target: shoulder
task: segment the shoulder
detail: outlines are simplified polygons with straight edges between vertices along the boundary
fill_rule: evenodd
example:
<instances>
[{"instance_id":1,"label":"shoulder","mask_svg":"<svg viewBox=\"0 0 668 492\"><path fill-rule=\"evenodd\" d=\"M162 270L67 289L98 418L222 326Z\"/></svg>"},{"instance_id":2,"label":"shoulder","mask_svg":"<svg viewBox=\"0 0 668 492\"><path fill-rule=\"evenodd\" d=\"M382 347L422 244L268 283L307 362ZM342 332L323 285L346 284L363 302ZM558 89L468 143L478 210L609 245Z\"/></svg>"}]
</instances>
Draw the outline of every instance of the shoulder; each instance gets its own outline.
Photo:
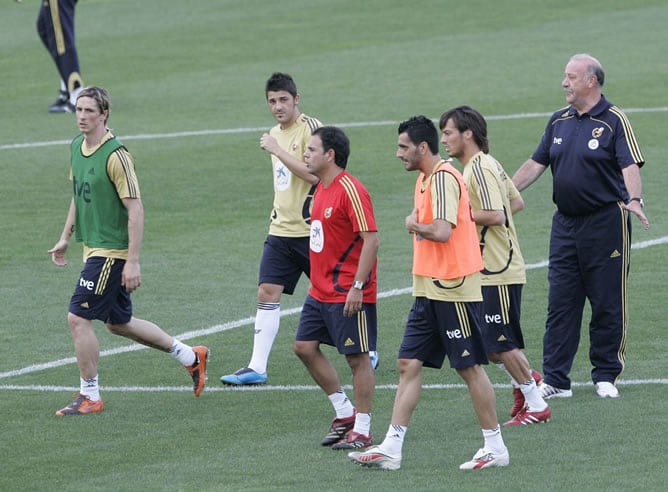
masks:
<instances>
[{"instance_id":1,"label":"shoulder","mask_svg":"<svg viewBox=\"0 0 668 492\"><path fill-rule=\"evenodd\" d=\"M299 118L299 123L309 129L310 134L311 133L323 125L319 120L315 118L302 113Z\"/></svg>"}]
</instances>

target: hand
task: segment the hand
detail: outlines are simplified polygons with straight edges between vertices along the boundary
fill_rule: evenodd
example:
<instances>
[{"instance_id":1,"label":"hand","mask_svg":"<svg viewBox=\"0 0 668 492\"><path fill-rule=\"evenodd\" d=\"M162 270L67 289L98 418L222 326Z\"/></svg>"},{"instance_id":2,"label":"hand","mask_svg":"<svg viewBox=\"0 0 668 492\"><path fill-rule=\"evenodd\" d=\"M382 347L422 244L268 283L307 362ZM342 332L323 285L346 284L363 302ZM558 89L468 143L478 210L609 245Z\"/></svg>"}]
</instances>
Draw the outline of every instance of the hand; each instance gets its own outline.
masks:
<instances>
[{"instance_id":1,"label":"hand","mask_svg":"<svg viewBox=\"0 0 668 492\"><path fill-rule=\"evenodd\" d=\"M624 208L638 217L644 229L647 230L649 227L649 223L643 208L638 201L633 200L628 203L624 205Z\"/></svg>"},{"instance_id":2,"label":"hand","mask_svg":"<svg viewBox=\"0 0 668 492\"><path fill-rule=\"evenodd\" d=\"M405 226L407 230L408 233L410 234L414 233L416 225L418 224L418 218L417 209L413 209L411 213L406 217L405 222Z\"/></svg>"},{"instance_id":3,"label":"hand","mask_svg":"<svg viewBox=\"0 0 668 492\"><path fill-rule=\"evenodd\" d=\"M47 253L51 254L51 258L53 263L58 266L67 266L67 261L65 258L65 254L68 247L68 241L61 239L50 249Z\"/></svg>"},{"instance_id":4,"label":"hand","mask_svg":"<svg viewBox=\"0 0 668 492\"><path fill-rule=\"evenodd\" d=\"M363 298L363 290L351 288L348 293L345 304L343 310L343 314L348 317L353 316L362 310Z\"/></svg>"},{"instance_id":5,"label":"hand","mask_svg":"<svg viewBox=\"0 0 668 492\"><path fill-rule=\"evenodd\" d=\"M268 134L269 133L264 133L260 139L260 147L264 150L276 155L280 148L275 138Z\"/></svg>"},{"instance_id":6,"label":"hand","mask_svg":"<svg viewBox=\"0 0 668 492\"><path fill-rule=\"evenodd\" d=\"M126 261L123 269L122 276L121 285L124 286L127 292L130 293L137 289L141 284L141 279L140 266L137 261Z\"/></svg>"}]
</instances>

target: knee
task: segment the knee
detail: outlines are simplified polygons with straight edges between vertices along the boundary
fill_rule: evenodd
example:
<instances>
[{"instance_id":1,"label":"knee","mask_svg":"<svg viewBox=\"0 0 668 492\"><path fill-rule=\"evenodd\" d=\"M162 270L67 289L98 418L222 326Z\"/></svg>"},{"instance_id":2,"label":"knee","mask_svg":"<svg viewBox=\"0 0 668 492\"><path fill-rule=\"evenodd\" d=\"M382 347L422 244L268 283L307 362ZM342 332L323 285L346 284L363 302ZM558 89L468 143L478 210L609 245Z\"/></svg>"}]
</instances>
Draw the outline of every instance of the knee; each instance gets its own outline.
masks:
<instances>
[{"instance_id":1,"label":"knee","mask_svg":"<svg viewBox=\"0 0 668 492\"><path fill-rule=\"evenodd\" d=\"M70 331L73 338L77 338L79 336L83 333L91 329L91 322L81 317L71 313L68 313L67 320Z\"/></svg>"},{"instance_id":2,"label":"knee","mask_svg":"<svg viewBox=\"0 0 668 492\"><path fill-rule=\"evenodd\" d=\"M314 346L311 342L295 341L293 347L294 352L301 360L305 362L311 359L317 352L317 346Z\"/></svg>"},{"instance_id":3,"label":"knee","mask_svg":"<svg viewBox=\"0 0 668 492\"><path fill-rule=\"evenodd\" d=\"M281 295L283 291L283 286L274 284L261 283L258 288L258 295L257 293L258 302L269 303L279 303Z\"/></svg>"}]
</instances>

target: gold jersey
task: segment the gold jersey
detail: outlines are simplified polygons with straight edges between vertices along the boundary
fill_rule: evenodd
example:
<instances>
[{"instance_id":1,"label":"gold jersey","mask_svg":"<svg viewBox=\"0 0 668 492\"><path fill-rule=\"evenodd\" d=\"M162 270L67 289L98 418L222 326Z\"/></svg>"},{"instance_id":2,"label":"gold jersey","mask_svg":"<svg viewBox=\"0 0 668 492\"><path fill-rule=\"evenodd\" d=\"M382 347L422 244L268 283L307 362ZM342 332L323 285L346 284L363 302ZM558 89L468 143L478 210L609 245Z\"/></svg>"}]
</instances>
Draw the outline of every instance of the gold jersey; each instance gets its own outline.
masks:
<instances>
[{"instance_id":1,"label":"gold jersey","mask_svg":"<svg viewBox=\"0 0 668 492\"><path fill-rule=\"evenodd\" d=\"M506 220L503 225L493 226L477 226L482 252L484 267L481 273L481 281L483 286L521 284L526 283L525 265L519 244L510 205L511 200L519 196L519 192L499 162L490 155L478 151L464 167L463 176L469 191L472 210L501 210L505 212Z\"/></svg>"},{"instance_id":2,"label":"gold jersey","mask_svg":"<svg viewBox=\"0 0 668 492\"><path fill-rule=\"evenodd\" d=\"M271 158L272 164L274 187L274 199L269 230L269 234L282 237L310 237L310 221L312 200L315 186L292 174L287 166L272 154ZM302 162L304 153L313 131L322 125L317 119L301 114L295 123L288 128L282 129L279 124L270 129L270 135L275 138L280 147Z\"/></svg>"}]
</instances>

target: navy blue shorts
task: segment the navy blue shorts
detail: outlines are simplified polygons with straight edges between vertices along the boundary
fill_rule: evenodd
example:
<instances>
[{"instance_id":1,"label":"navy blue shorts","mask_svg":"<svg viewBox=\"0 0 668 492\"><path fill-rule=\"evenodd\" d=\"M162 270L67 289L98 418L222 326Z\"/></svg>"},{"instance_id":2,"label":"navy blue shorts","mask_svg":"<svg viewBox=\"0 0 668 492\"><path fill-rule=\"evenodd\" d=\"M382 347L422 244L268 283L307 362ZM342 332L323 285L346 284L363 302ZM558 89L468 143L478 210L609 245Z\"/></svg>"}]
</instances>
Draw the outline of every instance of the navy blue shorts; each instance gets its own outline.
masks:
<instances>
[{"instance_id":1,"label":"navy blue shorts","mask_svg":"<svg viewBox=\"0 0 668 492\"><path fill-rule=\"evenodd\" d=\"M512 285L490 286L482 286L483 304L482 332L485 345L488 353L497 352L506 352L517 348L524 349L524 341L520 321L522 284L514 284Z\"/></svg>"},{"instance_id":2,"label":"navy blue shorts","mask_svg":"<svg viewBox=\"0 0 668 492\"><path fill-rule=\"evenodd\" d=\"M401 359L414 359L422 361L425 367L441 368L447 354L451 367L455 369L464 369L476 365L487 364L488 361L480 330L482 302L452 302L432 300L424 297L416 297L410 312L398 356Z\"/></svg>"},{"instance_id":3,"label":"navy blue shorts","mask_svg":"<svg viewBox=\"0 0 668 492\"><path fill-rule=\"evenodd\" d=\"M343 311L345 303L323 303L308 295L303 307L296 335L296 341L317 341L337 348L338 352L342 355L364 353L376 350L377 332L377 325L376 304L363 303L361 311L353 316L344 316Z\"/></svg>"},{"instance_id":4,"label":"navy blue shorts","mask_svg":"<svg viewBox=\"0 0 668 492\"><path fill-rule=\"evenodd\" d=\"M280 285L284 287L283 293L291 295L294 291L302 272L308 277L310 273L309 250L310 237L302 237L294 238L269 235L265 242L259 272L259 284L266 283Z\"/></svg>"},{"instance_id":5,"label":"navy blue shorts","mask_svg":"<svg viewBox=\"0 0 668 492\"><path fill-rule=\"evenodd\" d=\"M81 273L79 281L71 298L69 308L69 312L85 319L92 320L96 319L109 324L124 324L130 321L132 314L132 303L129 294L121 284L123 268L126 260L112 258L98 257L92 257L87 260Z\"/></svg>"}]
</instances>

